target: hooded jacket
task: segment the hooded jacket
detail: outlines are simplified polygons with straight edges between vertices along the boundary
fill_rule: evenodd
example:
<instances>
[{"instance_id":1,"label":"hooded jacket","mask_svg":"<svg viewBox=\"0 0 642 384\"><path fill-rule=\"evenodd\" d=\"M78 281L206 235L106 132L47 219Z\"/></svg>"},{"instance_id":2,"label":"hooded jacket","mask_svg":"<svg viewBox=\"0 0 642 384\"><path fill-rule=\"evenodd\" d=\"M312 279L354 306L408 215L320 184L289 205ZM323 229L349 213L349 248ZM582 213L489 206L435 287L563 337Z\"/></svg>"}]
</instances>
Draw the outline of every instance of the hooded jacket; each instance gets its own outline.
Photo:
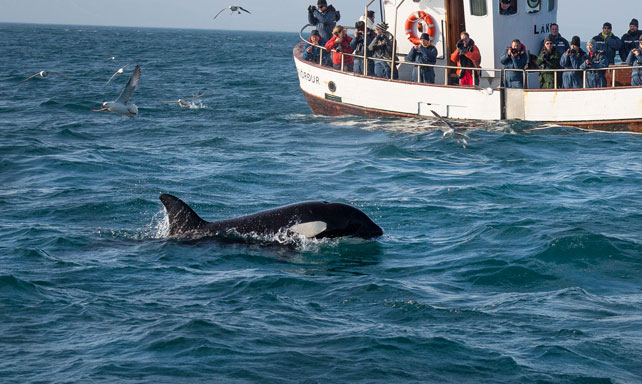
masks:
<instances>
[{"instance_id":1,"label":"hooded jacket","mask_svg":"<svg viewBox=\"0 0 642 384\"><path fill-rule=\"evenodd\" d=\"M586 54L582 49L578 49L578 51L574 54L569 55L565 52L562 56L560 60L560 64L563 68L568 69L580 69L581 65L585 62ZM567 89L576 88L583 88L583 76L581 71L569 71L563 73L563 88Z\"/></svg>"},{"instance_id":2,"label":"hooded jacket","mask_svg":"<svg viewBox=\"0 0 642 384\"><path fill-rule=\"evenodd\" d=\"M331 4L326 10L327 11L323 13L316 9L312 12L308 12L308 20L309 24L315 25L320 34L322 38L322 42L326 42L332 38L332 32L336 24L339 19L337 12Z\"/></svg>"},{"instance_id":3,"label":"hooded jacket","mask_svg":"<svg viewBox=\"0 0 642 384\"><path fill-rule=\"evenodd\" d=\"M586 56L585 62L581 64L580 69L589 69L586 73L586 88L601 88L606 87L606 71L602 70L589 70L591 69L608 68L608 61L605 54L602 52L588 52ZM590 61L588 66L586 60Z\"/></svg>"},{"instance_id":4,"label":"hooded jacket","mask_svg":"<svg viewBox=\"0 0 642 384\"><path fill-rule=\"evenodd\" d=\"M469 43L462 55L458 48L451 54L450 59L452 62L456 63L458 67L470 67L479 68L481 63L481 56L479 50L475 44L473 39L469 39ZM456 73L461 78L463 77L463 73L466 70L458 69Z\"/></svg>"},{"instance_id":5,"label":"hooded jacket","mask_svg":"<svg viewBox=\"0 0 642 384\"><path fill-rule=\"evenodd\" d=\"M505 51L500 58L501 63L505 69L524 69L528 61L528 54L524 45L525 44L521 44L521 54L518 56L511 56ZM519 71L505 71L506 86L508 88L523 88L523 72Z\"/></svg>"},{"instance_id":6,"label":"hooded jacket","mask_svg":"<svg viewBox=\"0 0 642 384\"><path fill-rule=\"evenodd\" d=\"M562 54L567 51L570 47L568 40L562 37L561 34L556 35L549 34L547 37L553 44L556 49L559 53L560 58ZM544 49L544 45L546 40L546 37L541 43L540 48L540 52Z\"/></svg>"},{"instance_id":7,"label":"hooded jacket","mask_svg":"<svg viewBox=\"0 0 642 384\"><path fill-rule=\"evenodd\" d=\"M340 43L335 42L339 36L333 36L325 45L325 49L328 51L334 50L337 52L332 52L332 60L333 64L341 64L342 56L344 64L353 64L353 57L349 55L342 55L341 52L346 53L352 53L353 51L350 45L351 40L352 42L352 37L345 35Z\"/></svg>"},{"instance_id":8,"label":"hooded jacket","mask_svg":"<svg viewBox=\"0 0 642 384\"><path fill-rule=\"evenodd\" d=\"M313 42L312 44L311 37L310 39L305 45L303 49L303 51L302 58L307 61L310 61L315 62L318 64L320 60L320 52L321 48L317 46L315 46ZM306 52L308 47L312 48L310 53Z\"/></svg>"},{"instance_id":9,"label":"hooded jacket","mask_svg":"<svg viewBox=\"0 0 642 384\"><path fill-rule=\"evenodd\" d=\"M418 49L412 48L406 57L406 61L424 64L435 64L438 54L437 49L432 45L425 47L420 45ZM421 83L434 83L435 79L434 67L421 67L420 80ZM412 73L412 82L417 81L417 66L414 66Z\"/></svg>"},{"instance_id":10,"label":"hooded jacket","mask_svg":"<svg viewBox=\"0 0 642 384\"><path fill-rule=\"evenodd\" d=\"M629 53L632 49L637 47L639 43L640 36L642 36L642 31L640 30L633 32L629 31L621 37L622 44L622 48L619 52L622 60L624 62L627 60Z\"/></svg>"},{"instance_id":11,"label":"hooded jacket","mask_svg":"<svg viewBox=\"0 0 642 384\"><path fill-rule=\"evenodd\" d=\"M608 60L608 65L614 64L615 54L616 56L616 51L619 51L623 45L621 40L616 36L612 34L612 33L606 36L602 33L601 33L592 38L596 41L595 51L603 51L606 56Z\"/></svg>"},{"instance_id":12,"label":"hooded jacket","mask_svg":"<svg viewBox=\"0 0 642 384\"><path fill-rule=\"evenodd\" d=\"M632 74L631 85L638 86L642 85L642 52L636 56L632 50L628 56L626 61L626 65L639 67L641 68L636 68L632 70Z\"/></svg>"},{"instance_id":13,"label":"hooded jacket","mask_svg":"<svg viewBox=\"0 0 642 384\"><path fill-rule=\"evenodd\" d=\"M536 61L537 66L541 69L561 69L562 67L560 63L561 59L561 55L557 49L554 49L550 52L544 48L541 51ZM540 72L538 76L539 83L541 89L553 89L555 86L555 82L554 78L555 74L552 72ZM562 84L558 82L557 87L561 88ZM558 81L560 78L558 76Z\"/></svg>"}]
</instances>

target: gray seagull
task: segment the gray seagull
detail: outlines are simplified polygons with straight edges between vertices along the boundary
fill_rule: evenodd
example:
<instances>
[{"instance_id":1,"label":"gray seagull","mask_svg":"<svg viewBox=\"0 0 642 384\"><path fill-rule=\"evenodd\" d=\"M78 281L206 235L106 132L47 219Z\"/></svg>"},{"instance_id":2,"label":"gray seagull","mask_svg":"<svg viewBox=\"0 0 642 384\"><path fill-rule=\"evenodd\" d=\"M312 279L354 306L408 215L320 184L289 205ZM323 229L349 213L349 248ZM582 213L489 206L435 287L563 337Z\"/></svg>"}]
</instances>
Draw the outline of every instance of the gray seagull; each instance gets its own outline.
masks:
<instances>
[{"instance_id":1,"label":"gray seagull","mask_svg":"<svg viewBox=\"0 0 642 384\"><path fill-rule=\"evenodd\" d=\"M250 14L252 13L240 6L234 5L229 5L228 7L224 8L220 11L214 16L214 19L216 19L218 15L219 15L227 9L229 9L230 10L232 15L233 15L235 11L237 14L241 14L241 11L243 11Z\"/></svg>"},{"instance_id":2,"label":"gray seagull","mask_svg":"<svg viewBox=\"0 0 642 384\"><path fill-rule=\"evenodd\" d=\"M197 99L205 95L207 93L203 93L196 96L194 96L190 98L182 99L180 98L176 100L164 101L160 101L158 102L168 104L171 103L176 103L181 107L188 107L192 104L190 102L195 99Z\"/></svg>"},{"instance_id":3,"label":"gray seagull","mask_svg":"<svg viewBox=\"0 0 642 384\"><path fill-rule=\"evenodd\" d=\"M40 77L42 78L46 77L50 75L55 75L60 76L65 78L69 78L69 77L63 74L55 72L41 71L37 73L36 73L21 81L21 82L25 82L32 79L36 77Z\"/></svg>"},{"instance_id":4,"label":"gray seagull","mask_svg":"<svg viewBox=\"0 0 642 384\"><path fill-rule=\"evenodd\" d=\"M132 63L129 63L124 66L118 69L110 78L105 84L106 87L111 81L114 77L120 74L123 74L125 68L126 68Z\"/></svg>"},{"instance_id":5,"label":"gray seagull","mask_svg":"<svg viewBox=\"0 0 642 384\"><path fill-rule=\"evenodd\" d=\"M134 70L132 75L116 101L104 102L99 110L93 110L96 112L111 112L119 114L126 117L135 117L138 111L137 106L129 101L135 90L141 76L140 66L138 64Z\"/></svg>"}]
</instances>

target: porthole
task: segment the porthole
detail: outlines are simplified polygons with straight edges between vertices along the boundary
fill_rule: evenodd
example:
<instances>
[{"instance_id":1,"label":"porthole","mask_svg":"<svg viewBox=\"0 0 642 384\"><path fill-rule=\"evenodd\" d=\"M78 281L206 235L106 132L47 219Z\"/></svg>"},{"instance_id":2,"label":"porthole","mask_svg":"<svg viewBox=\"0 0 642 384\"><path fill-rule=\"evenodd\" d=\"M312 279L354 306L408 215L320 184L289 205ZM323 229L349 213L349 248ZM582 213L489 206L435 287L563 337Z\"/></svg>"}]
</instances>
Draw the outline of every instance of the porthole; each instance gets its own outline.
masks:
<instances>
[{"instance_id":1,"label":"porthole","mask_svg":"<svg viewBox=\"0 0 642 384\"><path fill-rule=\"evenodd\" d=\"M328 88L332 93L336 92L336 84L332 81L331 80L328 84Z\"/></svg>"}]
</instances>

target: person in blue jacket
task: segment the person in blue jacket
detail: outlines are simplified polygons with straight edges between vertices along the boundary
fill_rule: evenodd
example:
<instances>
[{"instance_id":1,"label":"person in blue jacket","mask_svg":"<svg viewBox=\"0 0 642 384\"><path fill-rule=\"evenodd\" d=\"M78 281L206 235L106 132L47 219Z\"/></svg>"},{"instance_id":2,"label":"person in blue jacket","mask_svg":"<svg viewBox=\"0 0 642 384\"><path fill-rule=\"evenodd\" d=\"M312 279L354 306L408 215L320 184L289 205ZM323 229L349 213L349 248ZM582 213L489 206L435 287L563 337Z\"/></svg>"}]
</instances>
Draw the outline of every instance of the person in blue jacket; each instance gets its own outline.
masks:
<instances>
[{"instance_id":1,"label":"person in blue jacket","mask_svg":"<svg viewBox=\"0 0 642 384\"><path fill-rule=\"evenodd\" d=\"M638 45L639 38L642 37L642 32L639 28L639 24L637 19L633 18L630 23L629 27L629 31L623 35L621 39L623 44L622 49L620 49L620 56L623 62L625 62L631 50L637 47Z\"/></svg>"},{"instance_id":2,"label":"person in blue jacket","mask_svg":"<svg viewBox=\"0 0 642 384\"><path fill-rule=\"evenodd\" d=\"M364 75L364 61L363 63L364 48L366 48L366 53L367 57L372 56L372 52L367 48L368 46L376 36L375 32L371 29L366 27L365 21L357 21L355 24L355 33L354 37L350 43L350 47L353 49L354 59L353 69L354 73ZM367 76L374 76L374 72L375 64L373 60L367 60ZM364 30L366 31L364 36Z\"/></svg>"},{"instance_id":3,"label":"person in blue jacket","mask_svg":"<svg viewBox=\"0 0 642 384\"><path fill-rule=\"evenodd\" d=\"M328 6L326 0L317 0L317 7L310 5L308 8L308 20L309 24L315 25L321 36L321 44L323 45L329 41L333 36L333 30L340 18L340 14L332 5Z\"/></svg>"},{"instance_id":4,"label":"person in blue jacket","mask_svg":"<svg viewBox=\"0 0 642 384\"><path fill-rule=\"evenodd\" d=\"M505 53L501 56L500 61L504 66L505 69L517 69L521 70L525 68L527 64L528 58L524 45L517 39L515 39ZM523 88L523 71L505 71L505 88Z\"/></svg>"},{"instance_id":5,"label":"person in blue jacket","mask_svg":"<svg viewBox=\"0 0 642 384\"><path fill-rule=\"evenodd\" d=\"M642 36L640 36L637 48L634 48L630 51L626 61L626 65L640 67L632 70L632 74L631 85L636 86L642 86Z\"/></svg>"},{"instance_id":6,"label":"person in blue jacket","mask_svg":"<svg viewBox=\"0 0 642 384\"><path fill-rule=\"evenodd\" d=\"M422 33L420 37L420 43L412 47L406 58L406 61L424 64L435 64L438 54L437 49L431 45L430 35L426 33ZM419 75L419 82L434 84L435 80L435 73L433 67L426 67L422 66ZM414 66L412 73L412 77L411 81L417 81L418 77L418 66Z\"/></svg>"},{"instance_id":7,"label":"person in blue jacket","mask_svg":"<svg viewBox=\"0 0 642 384\"><path fill-rule=\"evenodd\" d=\"M560 61L562 68L569 69L580 69L580 66L585 62L586 54L580 47L580 38L577 36L573 36L570 49L563 54ZM583 88L583 78L582 71L565 71L563 74L563 89Z\"/></svg>"},{"instance_id":8,"label":"person in blue jacket","mask_svg":"<svg viewBox=\"0 0 642 384\"><path fill-rule=\"evenodd\" d=\"M597 46L595 47L597 51L603 51L607 57L609 65L615 64L614 63L616 52L623 48L623 44L621 40L616 36L612 32L612 27L611 23L607 22L603 24L603 32L593 37L593 40L596 42Z\"/></svg>"},{"instance_id":9,"label":"person in blue jacket","mask_svg":"<svg viewBox=\"0 0 642 384\"><path fill-rule=\"evenodd\" d=\"M608 61L604 52L596 50L596 42L592 40L587 43L587 54L584 62L579 68L587 70L586 75L586 88L601 88L606 87L607 83L606 78L606 70L589 70L592 69L608 68Z\"/></svg>"},{"instance_id":10,"label":"person in blue jacket","mask_svg":"<svg viewBox=\"0 0 642 384\"><path fill-rule=\"evenodd\" d=\"M321 48L319 47L321 38L320 33L316 30L312 30L310 35L309 42L304 45L303 51L302 58L307 61L311 61L319 64L320 60L320 52Z\"/></svg>"},{"instance_id":11,"label":"person in blue jacket","mask_svg":"<svg viewBox=\"0 0 642 384\"><path fill-rule=\"evenodd\" d=\"M545 43L547 40L551 42L556 50L558 51L560 56L570 48L569 41L560 35L559 30L559 24L553 23L550 27L550 34L548 35L542 40L540 48L540 53L545 47Z\"/></svg>"}]
</instances>

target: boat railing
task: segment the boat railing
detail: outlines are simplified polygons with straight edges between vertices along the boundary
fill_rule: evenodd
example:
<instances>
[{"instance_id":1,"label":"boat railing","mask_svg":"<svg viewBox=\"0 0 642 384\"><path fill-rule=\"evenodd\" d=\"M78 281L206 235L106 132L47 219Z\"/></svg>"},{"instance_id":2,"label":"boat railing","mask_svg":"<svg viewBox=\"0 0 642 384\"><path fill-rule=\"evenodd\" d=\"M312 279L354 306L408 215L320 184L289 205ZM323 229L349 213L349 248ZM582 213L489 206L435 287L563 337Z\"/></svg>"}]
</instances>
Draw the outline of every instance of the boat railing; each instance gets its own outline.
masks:
<instances>
[{"instance_id":1,"label":"boat railing","mask_svg":"<svg viewBox=\"0 0 642 384\"><path fill-rule=\"evenodd\" d=\"M628 66L612 66L604 68L572 69L521 69L470 67L463 67L448 65L426 64L417 63L413 62L401 61L397 58L407 56L406 54L400 53L396 53L393 58L379 58L371 56L366 56L367 50L364 43L363 54L359 55L351 53L339 52L335 50L327 51L324 46L318 45L314 45L303 37L303 33L305 29L314 25L308 24L300 30L300 39L304 42L319 49L319 65L324 65L324 52L328 55L332 55L332 53L341 53L341 59L340 70L345 72L345 56L356 58L363 60L363 71L362 75L367 76L369 61L375 62L379 61L388 63L391 69L390 80L394 80L395 72L394 68L399 64L421 67L444 69L444 85L448 85L449 75L449 70L470 70L472 75L473 84L477 84L477 76L480 71L494 74L499 72L501 76L501 84L505 84L506 72L522 72L523 88L528 90L528 75L531 73L549 73L582 72L583 84L582 88L586 88L587 72L592 71L611 71L611 82L607 87L614 88L617 86L616 81L616 72L623 70L641 69L640 67ZM560 89L558 75L553 76L554 85L553 89ZM420 82L421 71L418 69L416 82ZM374 0L365 6L366 18L368 7ZM349 30L354 30L354 27L344 27ZM393 44L397 40L393 39Z\"/></svg>"}]
</instances>

